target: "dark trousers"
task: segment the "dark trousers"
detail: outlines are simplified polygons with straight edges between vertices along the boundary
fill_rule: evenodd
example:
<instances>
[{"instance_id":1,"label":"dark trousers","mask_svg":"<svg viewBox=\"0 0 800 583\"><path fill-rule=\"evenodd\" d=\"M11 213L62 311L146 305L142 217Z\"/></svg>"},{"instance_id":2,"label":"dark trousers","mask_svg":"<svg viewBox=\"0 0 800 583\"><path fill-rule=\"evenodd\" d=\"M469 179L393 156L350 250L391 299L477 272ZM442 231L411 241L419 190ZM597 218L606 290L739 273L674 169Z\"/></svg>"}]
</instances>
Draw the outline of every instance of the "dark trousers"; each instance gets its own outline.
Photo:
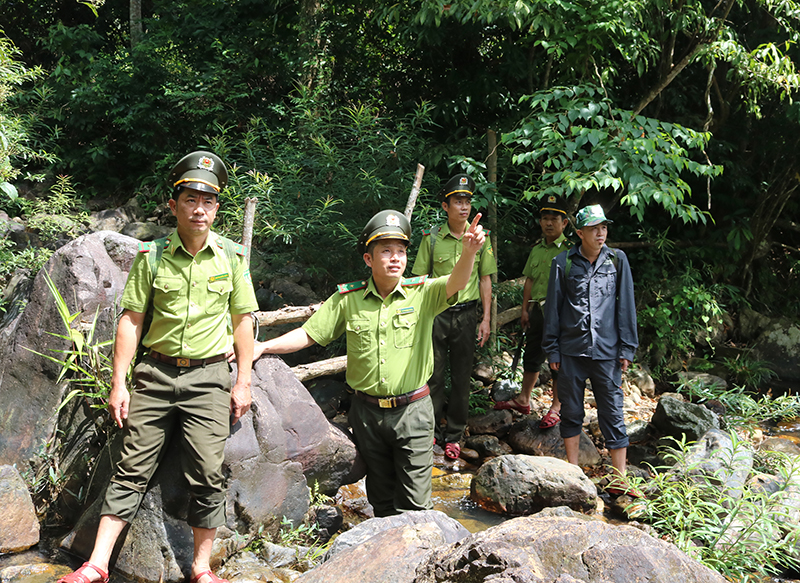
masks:
<instances>
[{"instance_id":1,"label":"dark trousers","mask_svg":"<svg viewBox=\"0 0 800 583\"><path fill-rule=\"evenodd\" d=\"M475 306L459 310L449 309L437 316L434 322L433 332L434 370L429 383L436 421L437 437L448 443L462 440L467 421L469 408L470 383L475 346L477 322L477 314ZM449 400L445 392L445 373L449 361L451 384ZM443 432L438 425L444 416L448 424Z\"/></svg>"},{"instance_id":2,"label":"dark trousers","mask_svg":"<svg viewBox=\"0 0 800 583\"><path fill-rule=\"evenodd\" d=\"M216 528L225 524L225 485L222 470L225 443L230 431L229 423L231 379L229 367L226 361L190 368L179 368L147 358L134 368L135 387L131 395L129 414L125 427L121 459L107 491L101 514L114 515L128 522L134 518L150 480L158 466L167 443L176 428L181 434L181 465L189 486L190 499L187 522L191 527Z\"/></svg>"},{"instance_id":3,"label":"dark trousers","mask_svg":"<svg viewBox=\"0 0 800 583\"><path fill-rule=\"evenodd\" d=\"M408 511L432 509L433 429L433 410L429 396L407 405L390 409L385 409L357 398L353 399L349 415L349 420L358 449L367 466L366 484L367 496L377 518Z\"/></svg>"},{"instance_id":4,"label":"dark trousers","mask_svg":"<svg viewBox=\"0 0 800 583\"><path fill-rule=\"evenodd\" d=\"M629 443L623 416L623 392L621 388L621 365L619 360L593 360L588 357L576 357L562 354L558 382L558 393L562 406L560 414L561 418L560 431L563 438L573 437L580 434L583 425L584 411L583 405L586 379L590 379L597 406L599 425L608 449L616 449L627 447Z\"/></svg>"}]
</instances>

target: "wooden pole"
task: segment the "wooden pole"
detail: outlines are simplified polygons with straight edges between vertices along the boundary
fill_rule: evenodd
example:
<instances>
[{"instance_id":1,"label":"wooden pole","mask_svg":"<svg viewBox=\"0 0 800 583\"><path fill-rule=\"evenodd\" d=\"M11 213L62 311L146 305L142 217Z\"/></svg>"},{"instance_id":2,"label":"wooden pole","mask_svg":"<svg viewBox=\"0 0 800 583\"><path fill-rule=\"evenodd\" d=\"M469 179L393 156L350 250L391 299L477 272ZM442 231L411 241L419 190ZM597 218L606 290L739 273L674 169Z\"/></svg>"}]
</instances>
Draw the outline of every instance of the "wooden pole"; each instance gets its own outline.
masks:
<instances>
[{"instance_id":1,"label":"wooden pole","mask_svg":"<svg viewBox=\"0 0 800 583\"><path fill-rule=\"evenodd\" d=\"M410 221L416 203L425 169L424 165L418 164L415 179L409 196L404 214L409 221Z\"/></svg>"},{"instance_id":2,"label":"wooden pole","mask_svg":"<svg viewBox=\"0 0 800 583\"><path fill-rule=\"evenodd\" d=\"M254 197L253 198L247 197L245 200L245 205L243 223L242 245L246 246L246 261L248 265L250 264L252 238L256 206L258 201L258 199Z\"/></svg>"},{"instance_id":3,"label":"wooden pole","mask_svg":"<svg viewBox=\"0 0 800 583\"><path fill-rule=\"evenodd\" d=\"M488 175L487 179L491 184L496 184L497 178L497 138L496 133L490 129L487 132L488 149L487 166ZM491 233L490 235L492 247L496 258L499 256L498 251L497 228L497 205L493 196L488 207L488 222ZM493 292L492 296L491 315L490 342L494 343L496 339L497 325L497 298ZM497 273L491 275L493 289L497 284Z\"/></svg>"}]
</instances>

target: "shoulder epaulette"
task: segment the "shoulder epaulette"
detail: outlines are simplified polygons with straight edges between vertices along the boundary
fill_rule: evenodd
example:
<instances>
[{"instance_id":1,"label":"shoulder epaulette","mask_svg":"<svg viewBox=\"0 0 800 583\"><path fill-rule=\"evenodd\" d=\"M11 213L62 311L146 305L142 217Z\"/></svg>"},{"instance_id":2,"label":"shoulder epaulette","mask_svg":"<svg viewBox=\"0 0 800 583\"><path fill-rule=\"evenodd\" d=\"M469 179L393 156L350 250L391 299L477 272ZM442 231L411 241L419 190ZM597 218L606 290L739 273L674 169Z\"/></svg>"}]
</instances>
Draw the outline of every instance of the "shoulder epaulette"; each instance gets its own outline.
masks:
<instances>
[{"instance_id":1,"label":"shoulder epaulette","mask_svg":"<svg viewBox=\"0 0 800 583\"><path fill-rule=\"evenodd\" d=\"M423 237L425 236L429 236L431 232L431 229L423 229L422 233Z\"/></svg>"},{"instance_id":2,"label":"shoulder epaulette","mask_svg":"<svg viewBox=\"0 0 800 583\"><path fill-rule=\"evenodd\" d=\"M401 286L406 287L421 285L427 280L428 276L427 274L411 278L403 278Z\"/></svg>"},{"instance_id":3,"label":"shoulder epaulette","mask_svg":"<svg viewBox=\"0 0 800 583\"><path fill-rule=\"evenodd\" d=\"M148 241L146 242L139 242L138 247L138 252L142 253L143 252L148 252L152 249L154 248L155 242L153 241Z\"/></svg>"},{"instance_id":4,"label":"shoulder epaulette","mask_svg":"<svg viewBox=\"0 0 800 583\"><path fill-rule=\"evenodd\" d=\"M486 236L488 237L491 233L491 230L487 229L484 230Z\"/></svg>"},{"instance_id":5,"label":"shoulder epaulette","mask_svg":"<svg viewBox=\"0 0 800 583\"><path fill-rule=\"evenodd\" d=\"M339 293L344 294L353 291L366 288L368 284L368 280L360 280L352 282L339 284L338 283L337 288Z\"/></svg>"},{"instance_id":6,"label":"shoulder epaulette","mask_svg":"<svg viewBox=\"0 0 800 583\"><path fill-rule=\"evenodd\" d=\"M242 256L246 256L247 252L247 248L241 244L228 239L230 245L237 255ZM217 245L220 249L224 249L224 238L220 236L217 240Z\"/></svg>"}]
</instances>

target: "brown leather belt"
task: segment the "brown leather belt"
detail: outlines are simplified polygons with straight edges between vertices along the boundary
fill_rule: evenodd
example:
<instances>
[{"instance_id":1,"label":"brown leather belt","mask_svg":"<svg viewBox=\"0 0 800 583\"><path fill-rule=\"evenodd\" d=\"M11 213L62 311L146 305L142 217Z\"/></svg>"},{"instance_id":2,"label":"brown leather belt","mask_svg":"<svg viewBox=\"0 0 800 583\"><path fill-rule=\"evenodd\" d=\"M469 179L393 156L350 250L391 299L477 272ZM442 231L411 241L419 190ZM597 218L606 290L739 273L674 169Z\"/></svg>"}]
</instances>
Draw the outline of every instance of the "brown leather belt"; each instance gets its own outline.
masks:
<instances>
[{"instance_id":1,"label":"brown leather belt","mask_svg":"<svg viewBox=\"0 0 800 583\"><path fill-rule=\"evenodd\" d=\"M412 402L422 399L430 394L430 390L427 383L422 387L413 391L397 396L378 398L356 390L355 395L360 399L383 408L394 408L407 405Z\"/></svg>"},{"instance_id":2,"label":"brown leather belt","mask_svg":"<svg viewBox=\"0 0 800 583\"><path fill-rule=\"evenodd\" d=\"M216 363L226 359L226 354L222 354L204 359L198 359L178 358L170 357L155 351L150 350L149 356L158 361L180 368L187 368Z\"/></svg>"}]
</instances>

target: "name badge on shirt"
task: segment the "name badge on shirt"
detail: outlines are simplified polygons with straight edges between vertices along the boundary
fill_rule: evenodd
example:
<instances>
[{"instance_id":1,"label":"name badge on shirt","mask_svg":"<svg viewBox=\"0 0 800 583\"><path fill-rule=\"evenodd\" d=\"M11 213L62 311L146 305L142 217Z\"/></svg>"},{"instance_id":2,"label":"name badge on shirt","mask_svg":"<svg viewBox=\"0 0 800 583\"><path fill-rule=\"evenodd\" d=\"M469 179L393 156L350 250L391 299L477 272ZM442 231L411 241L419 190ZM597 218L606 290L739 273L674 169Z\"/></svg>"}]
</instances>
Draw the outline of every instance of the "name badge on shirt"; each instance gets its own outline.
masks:
<instances>
[{"instance_id":1,"label":"name badge on shirt","mask_svg":"<svg viewBox=\"0 0 800 583\"><path fill-rule=\"evenodd\" d=\"M409 307L403 308L402 309L398 309L396 312L397 315L406 315L414 312L415 310L413 306Z\"/></svg>"},{"instance_id":2,"label":"name badge on shirt","mask_svg":"<svg viewBox=\"0 0 800 583\"><path fill-rule=\"evenodd\" d=\"M230 275L228 273L224 273L222 274L215 275L209 277L208 282L211 283L218 281L229 279Z\"/></svg>"}]
</instances>

